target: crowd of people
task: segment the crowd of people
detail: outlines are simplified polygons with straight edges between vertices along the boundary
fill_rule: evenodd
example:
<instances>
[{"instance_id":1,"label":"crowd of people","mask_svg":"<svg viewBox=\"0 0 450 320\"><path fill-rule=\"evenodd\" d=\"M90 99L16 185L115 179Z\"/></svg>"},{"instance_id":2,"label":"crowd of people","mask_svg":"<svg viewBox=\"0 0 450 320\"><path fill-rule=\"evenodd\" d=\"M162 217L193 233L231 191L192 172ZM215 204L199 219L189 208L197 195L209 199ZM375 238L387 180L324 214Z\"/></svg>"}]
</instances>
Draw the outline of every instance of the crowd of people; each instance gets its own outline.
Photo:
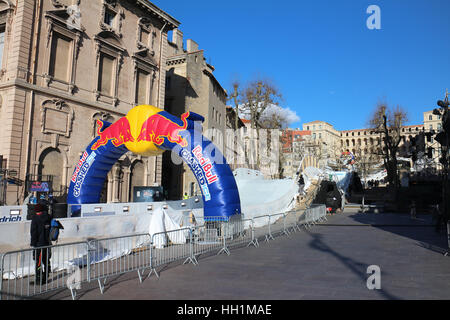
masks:
<instances>
[{"instance_id":1,"label":"crowd of people","mask_svg":"<svg viewBox=\"0 0 450 320\"><path fill-rule=\"evenodd\" d=\"M370 180L368 181L367 182L367 186L370 188L374 187L378 187L380 183L380 181L378 180Z\"/></svg>"}]
</instances>

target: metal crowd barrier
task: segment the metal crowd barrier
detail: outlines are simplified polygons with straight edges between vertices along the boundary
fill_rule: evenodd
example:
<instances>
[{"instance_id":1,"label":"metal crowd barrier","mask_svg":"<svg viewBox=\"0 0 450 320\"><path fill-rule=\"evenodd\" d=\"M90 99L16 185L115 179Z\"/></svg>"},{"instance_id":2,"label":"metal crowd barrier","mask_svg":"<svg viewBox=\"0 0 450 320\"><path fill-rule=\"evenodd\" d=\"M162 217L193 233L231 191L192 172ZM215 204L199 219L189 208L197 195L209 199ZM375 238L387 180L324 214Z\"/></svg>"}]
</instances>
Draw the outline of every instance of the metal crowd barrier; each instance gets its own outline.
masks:
<instances>
[{"instance_id":1,"label":"metal crowd barrier","mask_svg":"<svg viewBox=\"0 0 450 320\"><path fill-rule=\"evenodd\" d=\"M0 283L0 300L19 299L30 299L34 296L58 289L65 288L69 288L74 299L75 289L79 287L81 283L87 281L89 276L89 265L85 268L84 258L87 254L87 242L72 243L19 250L5 253L1 255L0 268L2 277Z\"/></svg>"},{"instance_id":2,"label":"metal crowd barrier","mask_svg":"<svg viewBox=\"0 0 450 320\"><path fill-rule=\"evenodd\" d=\"M183 228L180 229L156 233L152 235L150 255L150 266L151 270L148 277L154 272L158 278L159 276L155 268L180 260L186 260L182 263L192 262L194 265L198 264L193 254L192 247L192 232L191 228Z\"/></svg>"},{"instance_id":3,"label":"metal crowd barrier","mask_svg":"<svg viewBox=\"0 0 450 320\"><path fill-rule=\"evenodd\" d=\"M150 238L149 234L135 234L131 235L101 239L95 239L88 242L88 254L86 260L86 266L89 268L88 281L97 280L102 294L108 277L120 275L133 271L137 271L141 283L144 270L151 267L150 263L151 261Z\"/></svg>"},{"instance_id":4,"label":"metal crowd barrier","mask_svg":"<svg viewBox=\"0 0 450 320\"><path fill-rule=\"evenodd\" d=\"M327 220L326 215L326 206L324 205L311 205L310 207L305 210L304 216L302 220L302 224L307 228L309 229L310 228L314 225L318 223L323 222Z\"/></svg>"},{"instance_id":5,"label":"metal crowd barrier","mask_svg":"<svg viewBox=\"0 0 450 320\"><path fill-rule=\"evenodd\" d=\"M97 280L101 292L103 294L107 278L137 271L140 283L146 270L150 270L146 278L154 274L159 277L157 268L178 261L198 265L198 256L211 252L230 254L230 248L242 245L259 247L258 239L273 240L275 235L289 235L290 231L299 231L302 225L306 228L311 228L315 223L326 221L326 209L324 205L312 205L299 218L296 212L279 213L254 217L250 219L235 218L227 219L220 217L207 217L207 219L198 219L193 226L152 234L136 234L37 248L33 248L8 252L0 256L0 274L3 278L0 282L0 299L24 299L43 294L56 289L69 289L74 300L76 296L76 290L81 289L81 284ZM36 276L36 259L33 260L33 252L35 257L41 256L43 264L50 258L50 267L46 281L38 281L45 278L45 268L40 268Z\"/></svg>"},{"instance_id":6,"label":"metal crowd barrier","mask_svg":"<svg viewBox=\"0 0 450 320\"><path fill-rule=\"evenodd\" d=\"M448 248L450 249L450 221L448 221L447 224L447 234L448 244ZM449 250L447 250L444 254L444 256L448 256L450 252L450 250Z\"/></svg>"}]
</instances>

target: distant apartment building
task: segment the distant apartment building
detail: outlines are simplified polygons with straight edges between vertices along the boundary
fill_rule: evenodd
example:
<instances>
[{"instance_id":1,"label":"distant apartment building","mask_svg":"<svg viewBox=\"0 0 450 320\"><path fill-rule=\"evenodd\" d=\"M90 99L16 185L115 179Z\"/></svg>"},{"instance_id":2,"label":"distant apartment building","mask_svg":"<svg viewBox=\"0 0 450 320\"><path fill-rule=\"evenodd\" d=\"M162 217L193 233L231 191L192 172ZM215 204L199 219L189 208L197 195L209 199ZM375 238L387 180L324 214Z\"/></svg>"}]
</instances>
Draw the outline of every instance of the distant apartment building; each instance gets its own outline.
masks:
<instances>
[{"instance_id":1,"label":"distant apartment building","mask_svg":"<svg viewBox=\"0 0 450 320\"><path fill-rule=\"evenodd\" d=\"M130 109L139 104L150 104L163 109L165 98L167 42L167 32L176 28L181 23L147 0L30 0L22 1L0 0L0 55L1 59L0 86L0 121L3 131L0 141L0 153L6 161L7 168L16 170L21 181L39 180L47 176L52 178L54 195L64 200L74 168L84 150L96 135L96 119L114 122L125 115ZM121 202L132 201L133 186L151 186L161 184L162 156L148 158L127 153L112 168L105 183L103 202ZM20 186L8 185L6 203L11 204L21 202L27 194L26 185Z\"/></svg>"},{"instance_id":2,"label":"distant apartment building","mask_svg":"<svg viewBox=\"0 0 450 320\"><path fill-rule=\"evenodd\" d=\"M200 50L198 44L191 39L186 39L186 50L183 45L183 34L181 30L173 29L172 40L167 42L166 78L165 110L177 116L187 111L191 111L202 115L205 119L203 125L203 134L213 142L223 154L224 149L226 121L226 106L227 92L213 75L215 68L206 61L204 50ZM163 186L168 191L170 199L178 199L186 193L190 195L201 194L194 174L189 170L187 165L182 163L178 164L173 162L171 153L166 151L163 155L164 162L163 171Z\"/></svg>"},{"instance_id":3,"label":"distant apartment building","mask_svg":"<svg viewBox=\"0 0 450 320\"><path fill-rule=\"evenodd\" d=\"M309 143L311 136L311 131L306 130L292 129L288 129L283 130L281 139L282 149L280 154L281 160L281 165L283 169L283 173L282 176L288 178L294 178L299 171L303 171L307 166L318 167L318 161L314 154L315 145Z\"/></svg>"},{"instance_id":4,"label":"distant apartment building","mask_svg":"<svg viewBox=\"0 0 450 320\"><path fill-rule=\"evenodd\" d=\"M332 125L326 122L322 121L313 121L308 123L303 124L303 130L311 131L311 135L309 137L307 142L312 150L311 150L316 158L319 159L320 166L324 166L329 160L333 160L337 158L341 152L340 143L340 132L335 129Z\"/></svg>"},{"instance_id":5,"label":"distant apartment building","mask_svg":"<svg viewBox=\"0 0 450 320\"><path fill-rule=\"evenodd\" d=\"M423 112L424 126L424 132L434 132L435 134L439 133L442 129L442 119L441 115L433 114L433 110ZM440 164L439 160L442 155L441 145L436 141L432 135L430 138L425 140L426 148L426 152L428 153L430 147L431 152L431 156L432 162L436 169L441 169L442 165Z\"/></svg>"},{"instance_id":6,"label":"distant apartment building","mask_svg":"<svg viewBox=\"0 0 450 320\"><path fill-rule=\"evenodd\" d=\"M373 129L358 129L338 131L329 123L322 121L314 121L303 124L303 130L308 130L312 133L305 139L304 145L309 147L308 154L316 156L319 160L319 167L326 165L335 164L342 153L348 150L358 159L363 159L367 160L368 157L376 154L382 144L383 138L382 134ZM425 127L430 128L433 124L437 129L438 125L438 120L430 117L431 110L424 116L430 122L424 121L424 125L409 125L401 127L401 141L399 147L399 156L404 157L410 157L412 149L411 142L411 138L416 136L421 132L423 132ZM377 157L372 157L373 160Z\"/></svg>"},{"instance_id":7,"label":"distant apartment building","mask_svg":"<svg viewBox=\"0 0 450 320\"><path fill-rule=\"evenodd\" d=\"M238 117L234 108L230 106L226 106L226 127L224 149L224 155L227 162L232 170L234 170L237 168L249 168L244 152L245 152L245 137L247 128L244 123L244 120Z\"/></svg>"}]
</instances>

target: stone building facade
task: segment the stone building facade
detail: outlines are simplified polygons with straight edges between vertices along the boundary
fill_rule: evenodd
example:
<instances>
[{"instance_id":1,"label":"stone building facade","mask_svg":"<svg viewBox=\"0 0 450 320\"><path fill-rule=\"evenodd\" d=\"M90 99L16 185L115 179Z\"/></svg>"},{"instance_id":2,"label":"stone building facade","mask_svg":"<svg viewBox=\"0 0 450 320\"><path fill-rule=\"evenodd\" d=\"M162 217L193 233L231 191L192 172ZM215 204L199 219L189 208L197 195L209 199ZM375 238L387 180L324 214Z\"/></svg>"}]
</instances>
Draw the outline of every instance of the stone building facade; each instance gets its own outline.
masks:
<instances>
[{"instance_id":1,"label":"stone building facade","mask_svg":"<svg viewBox=\"0 0 450 320\"><path fill-rule=\"evenodd\" d=\"M282 147L282 151L280 154L281 158L280 165L282 166L283 172L282 176L288 178L295 178L298 171L302 171L307 167L318 167L318 162L313 149L316 147L310 143L311 139L311 131L306 130L292 129L287 129L283 130L281 139Z\"/></svg>"},{"instance_id":2,"label":"stone building facade","mask_svg":"<svg viewBox=\"0 0 450 320\"><path fill-rule=\"evenodd\" d=\"M439 133L442 129L442 116L440 115L433 114L433 110L423 112L424 126L424 132L430 132ZM431 148L431 157L432 155L431 161L433 166L438 170L442 169L442 165L439 161L442 155L441 145L431 137L431 139L426 139L426 151L428 151L428 148Z\"/></svg>"},{"instance_id":3,"label":"stone building facade","mask_svg":"<svg viewBox=\"0 0 450 320\"><path fill-rule=\"evenodd\" d=\"M322 121L313 121L308 123L303 124L303 130L310 130L312 134L305 139L305 144L310 146L309 154L313 154L319 161L319 167L326 165L334 166L342 153L348 150L355 156L357 160L376 162L380 160L373 156L381 144L382 138L379 133L372 129L358 129L338 131L329 123ZM403 126L400 133L402 138L399 147L399 157L409 157L411 152L411 138L416 136L426 128L437 127L439 122L435 118L434 120L424 121L424 124ZM432 111L424 113L424 117L429 119Z\"/></svg>"},{"instance_id":4,"label":"stone building facade","mask_svg":"<svg viewBox=\"0 0 450 320\"><path fill-rule=\"evenodd\" d=\"M340 142L342 151L348 150L356 156L362 156L374 153L376 149L381 143L382 138L379 133L372 129L357 129L355 130L347 130L341 131L341 140ZM424 125L409 125L407 126L402 126L400 134L402 138L399 147L399 155L403 157L407 156L411 151L411 138L422 132Z\"/></svg>"},{"instance_id":5,"label":"stone building facade","mask_svg":"<svg viewBox=\"0 0 450 320\"><path fill-rule=\"evenodd\" d=\"M72 172L81 154L96 134L96 119L115 122L137 104L149 104L163 108L165 97L167 46L167 32L179 26L179 22L147 0L17 0L0 0L0 33L4 40L1 47L0 98L0 122L3 128L3 133L0 139L0 153L7 161L7 168L17 170L20 180L39 180L48 175L53 177L53 193L64 201ZM132 186L161 185L162 156L148 158L126 153L109 173L105 185L104 202L124 202L132 200ZM20 203L27 194L26 185L20 187L9 185L7 192L7 204Z\"/></svg>"},{"instance_id":6,"label":"stone building facade","mask_svg":"<svg viewBox=\"0 0 450 320\"><path fill-rule=\"evenodd\" d=\"M303 124L303 130L311 131L311 135L307 138L307 142L319 162L319 166L324 166L327 161L336 159L340 155L341 151L340 142L340 132L334 128L331 124L323 121L316 121L318 120Z\"/></svg>"},{"instance_id":7,"label":"stone building facade","mask_svg":"<svg viewBox=\"0 0 450 320\"><path fill-rule=\"evenodd\" d=\"M167 42L166 79L165 110L177 116L187 111L191 111L202 115L205 119L202 125L204 136L212 141L219 149L223 153L225 149L226 107L227 93L213 75L215 68L206 61L204 50L200 50L198 44L191 39L186 39L186 50L183 44L183 32L176 28L172 33L172 40ZM195 177L188 167L179 160L173 161L171 153L166 152L162 155L164 159L163 178L163 185L168 192L170 199L178 199L186 193L190 196L201 194Z\"/></svg>"}]
</instances>

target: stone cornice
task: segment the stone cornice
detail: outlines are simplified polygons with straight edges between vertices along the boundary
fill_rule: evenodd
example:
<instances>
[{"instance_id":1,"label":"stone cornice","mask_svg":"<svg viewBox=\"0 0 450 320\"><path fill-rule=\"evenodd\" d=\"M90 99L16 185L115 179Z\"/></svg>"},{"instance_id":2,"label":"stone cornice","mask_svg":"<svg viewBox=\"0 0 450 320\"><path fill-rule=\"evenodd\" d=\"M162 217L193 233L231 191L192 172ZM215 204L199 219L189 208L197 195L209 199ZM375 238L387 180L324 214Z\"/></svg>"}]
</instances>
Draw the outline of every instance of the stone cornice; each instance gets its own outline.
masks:
<instances>
[{"instance_id":1,"label":"stone cornice","mask_svg":"<svg viewBox=\"0 0 450 320\"><path fill-rule=\"evenodd\" d=\"M167 30L171 30L177 28L181 23L170 15L159 8L148 0L135 0L136 4L158 18L164 22L162 23L167 23L166 31Z\"/></svg>"},{"instance_id":2,"label":"stone cornice","mask_svg":"<svg viewBox=\"0 0 450 320\"><path fill-rule=\"evenodd\" d=\"M17 86L23 89L32 90L48 96L53 96L59 99L70 101L90 107L98 111L105 111L119 115L123 116L127 113L116 109L115 107L114 109L108 104L103 104L90 100L84 98L80 98L64 92L50 88L38 86L39 85L32 84L20 79L14 79L14 80L1 83L0 86L0 90L9 88ZM130 109L133 105L123 101L122 102L128 104Z\"/></svg>"},{"instance_id":3,"label":"stone cornice","mask_svg":"<svg viewBox=\"0 0 450 320\"><path fill-rule=\"evenodd\" d=\"M166 59L166 65L170 66L173 65L181 64L186 62L186 54L180 54L182 55L178 55L170 57Z\"/></svg>"}]
</instances>

